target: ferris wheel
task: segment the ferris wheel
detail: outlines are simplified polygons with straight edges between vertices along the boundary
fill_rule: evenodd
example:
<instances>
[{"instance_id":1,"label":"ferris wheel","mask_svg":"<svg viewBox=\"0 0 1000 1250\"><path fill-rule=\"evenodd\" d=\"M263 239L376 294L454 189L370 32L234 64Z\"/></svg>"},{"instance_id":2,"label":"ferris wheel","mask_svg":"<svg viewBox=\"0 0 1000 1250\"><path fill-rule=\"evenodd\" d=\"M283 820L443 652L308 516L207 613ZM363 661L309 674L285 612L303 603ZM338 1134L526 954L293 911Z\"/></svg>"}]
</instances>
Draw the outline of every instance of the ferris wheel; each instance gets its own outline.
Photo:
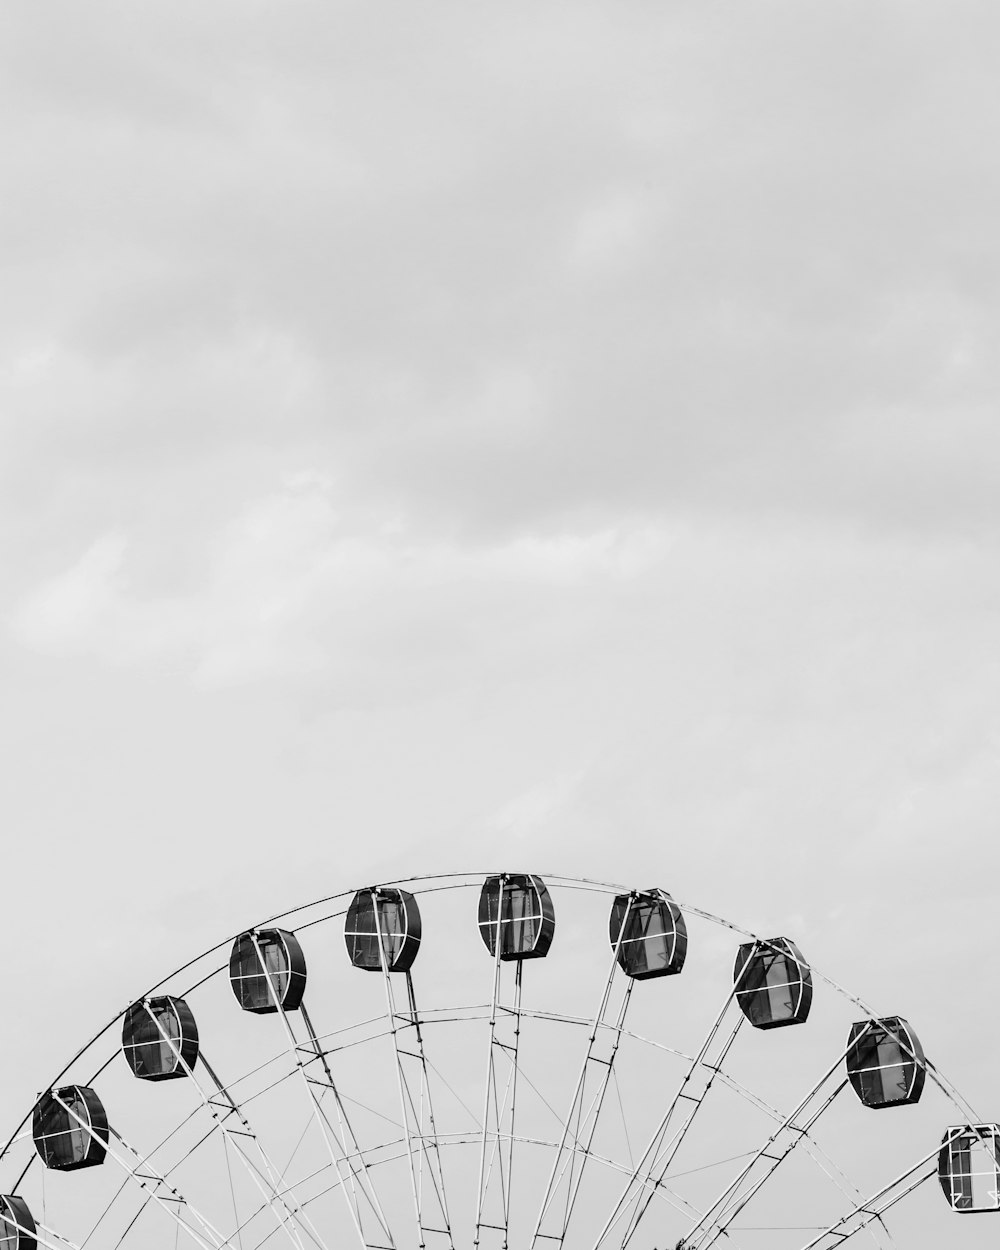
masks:
<instances>
[{"instance_id":1,"label":"ferris wheel","mask_svg":"<svg viewBox=\"0 0 1000 1250\"><path fill-rule=\"evenodd\" d=\"M563 877L501 872L407 879L344 892L265 919L197 957L141 994L78 1051L35 1101L0 1153L0 1250L100 1250L104 1247L329 1250L468 1250L705 1250L720 1245L748 1250L829 1250L855 1237L876 1247L938 1245L975 1249L992 1227L954 1217L1000 1209L1000 1126L979 1118L924 1053L915 1026L901 1015L879 1015L813 967L787 935L764 938L655 888L635 888Z\"/></svg>"}]
</instances>

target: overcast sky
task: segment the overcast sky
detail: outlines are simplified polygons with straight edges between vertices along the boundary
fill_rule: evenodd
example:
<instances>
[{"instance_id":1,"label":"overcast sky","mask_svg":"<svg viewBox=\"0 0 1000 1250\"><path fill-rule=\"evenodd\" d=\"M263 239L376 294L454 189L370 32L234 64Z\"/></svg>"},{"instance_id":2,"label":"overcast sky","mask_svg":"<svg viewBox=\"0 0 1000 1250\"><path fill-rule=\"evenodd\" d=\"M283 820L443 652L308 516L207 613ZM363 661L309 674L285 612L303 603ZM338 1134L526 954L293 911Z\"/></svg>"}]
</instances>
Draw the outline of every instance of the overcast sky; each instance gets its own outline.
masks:
<instances>
[{"instance_id":1,"label":"overcast sky","mask_svg":"<svg viewBox=\"0 0 1000 1250\"><path fill-rule=\"evenodd\" d=\"M971 1030L994 1030L998 767L1000 182L1000 14L992 3L472 4L12 2L0 38L4 172L0 325L4 883L10 994L33 1024L3 1030L0 1059L21 1075L2 1105L19 1113L75 1044L170 966L266 913L370 880L452 868L551 871L661 887L762 930L788 931L818 963L884 1010L908 1015L937 1059L988 1118L1000 1118L1000 1086Z\"/></svg>"}]
</instances>

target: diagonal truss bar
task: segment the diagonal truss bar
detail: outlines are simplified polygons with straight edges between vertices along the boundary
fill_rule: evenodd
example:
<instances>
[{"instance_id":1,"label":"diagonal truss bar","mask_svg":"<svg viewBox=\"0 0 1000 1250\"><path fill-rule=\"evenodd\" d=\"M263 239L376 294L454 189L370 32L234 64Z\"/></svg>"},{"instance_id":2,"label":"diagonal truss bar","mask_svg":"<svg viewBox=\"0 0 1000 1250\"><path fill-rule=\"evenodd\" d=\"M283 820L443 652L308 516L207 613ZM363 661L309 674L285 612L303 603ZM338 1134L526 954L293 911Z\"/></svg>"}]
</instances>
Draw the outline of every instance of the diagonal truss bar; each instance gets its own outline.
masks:
<instances>
[{"instance_id":1,"label":"diagonal truss bar","mask_svg":"<svg viewBox=\"0 0 1000 1250\"><path fill-rule=\"evenodd\" d=\"M501 874L499 885L496 940L493 955L493 972L490 1014L490 1039L488 1051L487 1070L484 1092L484 1104L481 1126L474 1246L479 1246L485 1193L487 1181L486 1154L490 1131L490 1109L492 1096L495 1104L495 1077L494 1056L500 987L503 903L506 878Z\"/></svg>"},{"instance_id":2,"label":"diagonal truss bar","mask_svg":"<svg viewBox=\"0 0 1000 1250\"><path fill-rule=\"evenodd\" d=\"M554 1159L530 1243L531 1250L543 1239L561 1247L566 1237L620 1044L634 982L630 976L616 1011L612 1013L613 1023L608 1020L618 959L636 894L633 890L629 896L599 1004L588 1031L588 1043ZM565 1200L560 1211L558 1200L559 1191L565 1184ZM587 1101L588 1084L592 1091L589 1105Z\"/></svg>"},{"instance_id":3,"label":"diagonal truss bar","mask_svg":"<svg viewBox=\"0 0 1000 1250\"><path fill-rule=\"evenodd\" d=\"M876 1220L880 1220L885 1213L937 1173L937 1159L940 1148L949 1146L962 1132L960 1128L953 1131L943 1142L881 1189L858 1205L803 1246L800 1250L833 1250Z\"/></svg>"},{"instance_id":4,"label":"diagonal truss bar","mask_svg":"<svg viewBox=\"0 0 1000 1250\"><path fill-rule=\"evenodd\" d=\"M110 1128L108 1143L97 1137L104 1150L143 1190L151 1199L157 1203L202 1250L217 1250L233 1244L203 1215L142 1154L133 1147L116 1130ZM84 1120L61 1096L57 1090L51 1090L52 1097L93 1140L96 1136L90 1123ZM181 1217L181 1209L187 1209L202 1231L196 1230ZM110 1137L114 1137L123 1149L123 1154L110 1145Z\"/></svg>"},{"instance_id":5,"label":"diagonal truss bar","mask_svg":"<svg viewBox=\"0 0 1000 1250\"><path fill-rule=\"evenodd\" d=\"M700 1235L688 1233L685 1239L685 1246L704 1248L714 1245L721 1236L728 1235L727 1231L732 1222L772 1177L779 1167L798 1145L806 1139L815 1124L845 1086L846 1082L839 1085L802 1124L785 1121L753 1157L696 1227ZM745 1188L739 1188L750 1179Z\"/></svg>"},{"instance_id":6,"label":"diagonal truss bar","mask_svg":"<svg viewBox=\"0 0 1000 1250\"><path fill-rule=\"evenodd\" d=\"M654 1194L683 1215L688 1217L699 1214L691 1203L670 1191L665 1185L661 1184ZM479 1133L453 1132L440 1135L441 1146L469 1146L478 1145L480 1138ZM406 1155L405 1141L400 1140L385 1144L386 1149L393 1148L394 1152L375 1161L373 1166L379 1166L403 1160ZM515 1140L516 1144L526 1145L552 1151L558 1144L555 1140L530 1136L518 1135ZM626 1175L630 1168L617 1160L592 1151L589 1157L595 1162L611 1170ZM341 1183L338 1179L320 1192L307 1199L305 1205L317 1201L337 1188ZM275 1228L252 1249L261 1250L276 1233Z\"/></svg>"},{"instance_id":7,"label":"diagonal truss bar","mask_svg":"<svg viewBox=\"0 0 1000 1250\"><path fill-rule=\"evenodd\" d=\"M934 1064L925 1054L922 1061L928 1076L939 1088L969 1119L970 1123L981 1118L951 1081ZM677 899L677 903L686 913L698 916L721 927L759 942L766 941L750 930L700 908ZM817 967L811 964L811 971L814 976L857 1007L872 1020L878 1019L877 1013L867 1003ZM609 890L617 888L610 883L586 882L576 888L603 888ZM549 874L546 879L567 882L555 874ZM912 1053L900 1039L904 1049L913 1057Z\"/></svg>"},{"instance_id":8,"label":"diagonal truss bar","mask_svg":"<svg viewBox=\"0 0 1000 1250\"><path fill-rule=\"evenodd\" d=\"M683 1239L686 1250L706 1250L722 1236L732 1221L771 1178L781 1164L800 1143L808 1139L810 1131L848 1083L846 1078L840 1081L829 1095L808 1113L802 1123L797 1122L815 1102L848 1053L847 1048L810 1088L790 1113L786 1115L732 1181L710 1205L701 1220L690 1228Z\"/></svg>"},{"instance_id":9,"label":"diagonal truss bar","mask_svg":"<svg viewBox=\"0 0 1000 1250\"><path fill-rule=\"evenodd\" d=\"M35 1230L30 1229L20 1223L12 1212L8 1212L3 1218L3 1224L0 1228L0 1232L5 1232L11 1228L24 1238L24 1243L35 1242L46 1250L77 1250L75 1243L55 1232L39 1222L35 1220ZM5 1246L9 1244L5 1235L1 1244Z\"/></svg>"},{"instance_id":10,"label":"diagonal truss bar","mask_svg":"<svg viewBox=\"0 0 1000 1250\"><path fill-rule=\"evenodd\" d=\"M313 1115L339 1177L355 1230L364 1250L395 1250L395 1243L370 1177L366 1160L359 1147L329 1065L303 1002L298 1006L309 1038L309 1047L300 1046L282 1003L282 997L273 972L268 968L256 934L251 934L260 967L268 982L270 992L283 1024L289 1051L300 1074L312 1107ZM339 1127L334 1128L324 1110L317 1086L333 1094ZM304 1049L313 1052L309 1062L319 1059L327 1078L324 1083L308 1073L301 1054ZM373 1221L378 1228L371 1229Z\"/></svg>"},{"instance_id":11,"label":"diagonal truss bar","mask_svg":"<svg viewBox=\"0 0 1000 1250\"><path fill-rule=\"evenodd\" d=\"M801 1125L794 1122L806 1109L851 1051L853 1045L850 1041L836 1061L810 1090L791 1114L786 1117L764 1145L749 1162L740 1174L710 1207L704 1219L690 1230L683 1241L687 1250L708 1250L726 1231L733 1221L774 1174L776 1170L800 1142L809 1144L811 1130L820 1117L849 1082L846 1078L840 1082L829 1097ZM741 1193L740 1187L755 1169L758 1174ZM903 1040L903 1049L919 1062L918 1058Z\"/></svg>"},{"instance_id":12,"label":"diagonal truss bar","mask_svg":"<svg viewBox=\"0 0 1000 1250\"><path fill-rule=\"evenodd\" d=\"M847 1202L863 1201L863 1195L813 1137L803 1136L802 1146ZM785 1114L737 1080L723 1068L717 1072L717 1078L738 1096L764 1114L777 1125L785 1119ZM628 1029L623 1029L623 1035L635 1042L669 1054L688 1063L693 1062L692 1057L680 1051ZM697 1217L701 1216L688 1201L670 1190L662 1181L655 1192L683 1215ZM589 1022L582 1017L560 1015L522 1008L522 1016L559 1021L584 1027ZM625 1175L632 1175L632 1165L614 1162L597 1154L592 1149L590 1157ZM886 1228L878 1224L890 1245L896 1244ZM870 1233L877 1246L882 1244L870 1228ZM552 1150L558 1146L555 1141L547 1144ZM539 1146L547 1143L535 1142Z\"/></svg>"},{"instance_id":13,"label":"diagonal truss bar","mask_svg":"<svg viewBox=\"0 0 1000 1250\"><path fill-rule=\"evenodd\" d=\"M490 1021L490 1037L480 1144L480 1155L475 1230L473 1246L479 1247L484 1229L501 1233L500 1250L507 1250L508 1246L516 1104L516 1096L521 1009L522 961L516 960L513 1001L509 1007L501 1003L502 976L503 906L506 877L500 876ZM490 1188L496 1168L495 1190L499 1187L499 1206L489 1203ZM492 1219L486 1217L497 1210Z\"/></svg>"},{"instance_id":14,"label":"diagonal truss bar","mask_svg":"<svg viewBox=\"0 0 1000 1250\"><path fill-rule=\"evenodd\" d=\"M391 973L387 964L377 890L372 890L372 900L386 999L386 1011L394 1047L398 1089L420 1250L425 1247L427 1233L444 1236L450 1249L454 1250L454 1241L448 1209L443 1171L438 1144L422 1030L410 970L406 970L407 1009L400 1011L396 1006ZM426 1205L431 1208L429 1215L425 1210L425 1171L428 1182Z\"/></svg>"},{"instance_id":15,"label":"diagonal truss bar","mask_svg":"<svg viewBox=\"0 0 1000 1250\"><path fill-rule=\"evenodd\" d=\"M284 1200L289 1188L282 1174L269 1157L244 1112L220 1080L200 1048L198 1058L215 1086L221 1102L207 1093L192 1066L187 1063L179 1045L164 1027L160 1017L152 1010L148 1000L143 1000L145 1011L197 1092L204 1106L236 1155L296 1250L305 1250L295 1219L300 1221L319 1250L329 1250L309 1219L302 1214L301 1208ZM234 1131L226 1122L234 1115L242 1126ZM256 1162L246 1152L245 1144L256 1156Z\"/></svg>"},{"instance_id":16,"label":"diagonal truss bar","mask_svg":"<svg viewBox=\"0 0 1000 1250\"><path fill-rule=\"evenodd\" d=\"M242 1107L232 1096L201 1052L200 1059L224 1103L219 1121L220 1128L226 1131L225 1118L230 1114L235 1115L241 1126L240 1130L227 1130L238 1156L245 1165L266 1203L274 1209L275 1202L281 1208L274 1212L280 1228L285 1231L296 1246L303 1247L302 1232L321 1250L330 1250L296 1196L294 1189L287 1181L282 1171L268 1155ZM244 1150L239 1140L243 1136L250 1142L259 1162L259 1167ZM215 1117L220 1105L210 1096L205 1103ZM204 1090L198 1085L199 1093L205 1098Z\"/></svg>"},{"instance_id":17,"label":"diagonal truss bar","mask_svg":"<svg viewBox=\"0 0 1000 1250\"><path fill-rule=\"evenodd\" d=\"M624 1221L624 1231L618 1244L623 1248L627 1246L667 1172L698 1112L708 1095L724 1060L735 1041L745 1017L738 1011L735 1025L727 1030L722 1027L735 995L735 985L727 995L721 1008L660 1121L610 1215L593 1243L594 1250L607 1244L615 1227Z\"/></svg>"},{"instance_id":18,"label":"diagonal truss bar","mask_svg":"<svg viewBox=\"0 0 1000 1250\"><path fill-rule=\"evenodd\" d=\"M865 1197L860 1190L826 1152L815 1139L804 1133L798 1139L816 1166L826 1177L848 1203L863 1202ZM782 1113L735 1081L723 1071L720 1076L739 1096L746 1099L776 1122L781 1122L784 1118ZM888 1229L879 1221L877 1227L869 1226L868 1231L877 1250L881 1250L886 1242L892 1247L896 1244ZM731 1236L727 1231L726 1236L731 1240Z\"/></svg>"},{"instance_id":19,"label":"diagonal truss bar","mask_svg":"<svg viewBox=\"0 0 1000 1250\"><path fill-rule=\"evenodd\" d=\"M502 1233L501 1250L507 1250L510 1218L514 1152L522 980L522 963L518 960L515 966L513 1002L510 1006L499 1005L491 1026L489 1069L486 1087L484 1115L480 1145L480 1177L474 1246L479 1246L483 1229ZM491 1184L494 1180L493 1193L499 1187L499 1206L490 1204ZM496 1212L490 1220L490 1211Z\"/></svg>"}]
</instances>

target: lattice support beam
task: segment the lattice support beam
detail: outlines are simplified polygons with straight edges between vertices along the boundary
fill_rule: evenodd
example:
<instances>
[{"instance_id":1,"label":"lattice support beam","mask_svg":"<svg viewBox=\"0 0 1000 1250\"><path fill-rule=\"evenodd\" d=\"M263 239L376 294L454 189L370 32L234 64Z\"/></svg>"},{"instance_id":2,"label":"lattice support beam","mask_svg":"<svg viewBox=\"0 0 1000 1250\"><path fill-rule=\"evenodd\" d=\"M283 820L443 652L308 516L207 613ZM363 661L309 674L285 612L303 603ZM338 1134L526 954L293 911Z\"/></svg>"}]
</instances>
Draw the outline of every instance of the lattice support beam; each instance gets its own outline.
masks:
<instances>
[{"instance_id":1,"label":"lattice support beam","mask_svg":"<svg viewBox=\"0 0 1000 1250\"><path fill-rule=\"evenodd\" d=\"M387 1020L393 1041L400 1107L405 1139L419 1248L424 1249L428 1234L443 1237L450 1250L454 1250L454 1241L437 1136L422 1029L410 969L404 971L408 1004L402 1011L396 1005L391 973L387 962L378 897L373 900L377 939L386 997Z\"/></svg>"},{"instance_id":2,"label":"lattice support beam","mask_svg":"<svg viewBox=\"0 0 1000 1250\"><path fill-rule=\"evenodd\" d=\"M629 976L616 1007L612 1007L615 972L634 899L630 896L616 942L599 1004L589 1028L587 1047L567 1113L530 1244L533 1250L543 1241L559 1249L565 1241L618 1052L634 982Z\"/></svg>"},{"instance_id":3,"label":"lattice support beam","mask_svg":"<svg viewBox=\"0 0 1000 1250\"><path fill-rule=\"evenodd\" d=\"M271 995L283 1025L290 1054L300 1074L312 1108L313 1115L342 1186L352 1222L363 1250L396 1250L391 1231L370 1177L366 1160L360 1149L326 1058L303 1002L299 1008L314 1057L320 1061L327 1079L324 1089L332 1093L336 1109L338 1123L336 1129L329 1121L316 1088L319 1083L307 1071L292 1025L282 1004L282 994L272 971L268 968L256 934L252 938L260 966L267 979Z\"/></svg>"},{"instance_id":4,"label":"lattice support beam","mask_svg":"<svg viewBox=\"0 0 1000 1250\"><path fill-rule=\"evenodd\" d=\"M515 1132L518 1061L521 1014L522 960L515 961L513 994L508 1005L502 1002L503 909L506 880L501 878L497 903L497 927L494 956L489 1045L480 1146L474 1248L482 1244L485 1236L503 1250L508 1250Z\"/></svg>"},{"instance_id":5,"label":"lattice support beam","mask_svg":"<svg viewBox=\"0 0 1000 1250\"><path fill-rule=\"evenodd\" d=\"M738 1010L735 1024L727 1028L724 1024L735 994L731 989L660 1121L610 1215L593 1243L593 1250L612 1244L613 1239L621 1248L628 1245L664 1178L697 1114L711 1090L717 1075L746 1018Z\"/></svg>"}]
</instances>

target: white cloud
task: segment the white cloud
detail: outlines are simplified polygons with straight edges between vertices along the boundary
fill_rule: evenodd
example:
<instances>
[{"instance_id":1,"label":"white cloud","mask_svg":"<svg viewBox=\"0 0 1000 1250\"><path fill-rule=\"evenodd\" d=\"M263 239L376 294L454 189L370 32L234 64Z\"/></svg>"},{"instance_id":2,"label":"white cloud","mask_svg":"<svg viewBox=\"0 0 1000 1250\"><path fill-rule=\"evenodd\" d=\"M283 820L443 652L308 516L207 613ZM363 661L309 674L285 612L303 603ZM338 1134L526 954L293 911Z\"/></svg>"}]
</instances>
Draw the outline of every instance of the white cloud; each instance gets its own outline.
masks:
<instances>
[{"instance_id":1,"label":"white cloud","mask_svg":"<svg viewBox=\"0 0 1000 1250\"><path fill-rule=\"evenodd\" d=\"M998 528L994 436L982 423L997 390L996 189L982 174L988 120L999 108L996 76L984 59L998 14L973 5L912 15L906 32L852 4L819 12L779 3L763 18L733 9L716 21L695 7L641 9L627 23L573 6L485 18L432 5L376 34L364 9L342 16L309 2L291 23L268 5L240 17L244 38L233 43L226 4L205 21L195 50L179 12L158 3L143 11L155 38L126 42L113 9L62 5L59 29L22 6L4 47L11 194L5 198L8 317L0 322L0 360L38 362L0 376L0 407L12 430L1 506L13 514L20 500L56 528L72 494L73 531L98 533L118 524L133 534L150 497L163 499L164 523L196 529L188 503L198 473L217 473L223 515L263 490L261 460L334 464L345 507L374 507L477 538L544 528L617 528L638 511L668 523L691 512L857 516L874 526ZM943 462L922 448L947 441Z\"/></svg>"},{"instance_id":2,"label":"white cloud","mask_svg":"<svg viewBox=\"0 0 1000 1250\"><path fill-rule=\"evenodd\" d=\"M499 837L520 841L535 840L553 821L557 814L572 803L585 776L584 771L578 771L560 773L541 781L503 804L491 821L494 833Z\"/></svg>"},{"instance_id":3,"label":"white cloud","mask_svg":"<svg viewBox=\"0 0 1000 1250\"><path fill-rule=\"evenodd\" d=\"M70 569L42 584L23 600L13 615L12 628L16 638L37 650L57 654L75 650L81 641L107 629L109 618L115 614L120 593L116 584L127 548L127 541L122 534L110 533L96 540Z\"/></svg>"},{"instance_id":4,"label":"white cloud","mask_svg":"<svg viewBox=\"0 0 1000 1250\"><path fill-rule=\"evenodd\" d=\"M185 596L140 595L128 582L128 543L121 533L98 539L72 567L28 591L15 607L10 623L14 637L27 647L52 654L94 654L111 663L182 661L200 684L221 685L264 677L325 671L349 665L375 647L403 641L414 618L426 614L446 620L519 595L628 581L659 562L667 548L663 535L650 528L540 537L526 536L478 548L440 541L419 541L395 524L374 532L351 533L336 514L328 477L312 470L287 474L282 489L255 502L210 538L204 583Z\"/></svg>"},{"instance_id":5,"label":"white cloud","mask_svg":"<svg viewBox=\"0 0 1000 1250\"><path fill-rule=\"evenodd\" d=\"M623 188L608 192L596 202L586 207L575 222L571 236L570 263L583 274L597 277L605 274L621 276L623 269L630 269L640 258L644 248L648 249L650 242L648 235L657 218L650 191Z\"/></svg>"},{"instance_id":6,"label":"white cloud","mask_svg":"<svg viewBox=\"0 0 1000 1250\"><path fill-rule=\"evenodd\" d=\"M391 22L374 5L15 2L0 45L5 164L0 325L0 537L5 575L3 824L20 880L45 881L50 916L77 917L79 882L100 862L110 912L129 917L148 896L150 854L162 905L202 879L219 915L331 878L426 865L419 840L439 836L440 865L494 857L509 837L540 865L659 885L765 931L802 935L806 956L951 1031L955 1056L991 1081L990 1054L969 1051L969 1020L986 1036L996 1021L973 952L990 949L996 855L1000 495L998 489L999 182L989 172L1000 90L994 62L1000 5L839 4L394 6ZM11 927L31 928L60 968L67 926L36 924L37 892L10 892ZM38 1040L63 1046L59 995L36 995ZM111 943L102 976L135 944Z\"/></svg>"}]
</instances>

